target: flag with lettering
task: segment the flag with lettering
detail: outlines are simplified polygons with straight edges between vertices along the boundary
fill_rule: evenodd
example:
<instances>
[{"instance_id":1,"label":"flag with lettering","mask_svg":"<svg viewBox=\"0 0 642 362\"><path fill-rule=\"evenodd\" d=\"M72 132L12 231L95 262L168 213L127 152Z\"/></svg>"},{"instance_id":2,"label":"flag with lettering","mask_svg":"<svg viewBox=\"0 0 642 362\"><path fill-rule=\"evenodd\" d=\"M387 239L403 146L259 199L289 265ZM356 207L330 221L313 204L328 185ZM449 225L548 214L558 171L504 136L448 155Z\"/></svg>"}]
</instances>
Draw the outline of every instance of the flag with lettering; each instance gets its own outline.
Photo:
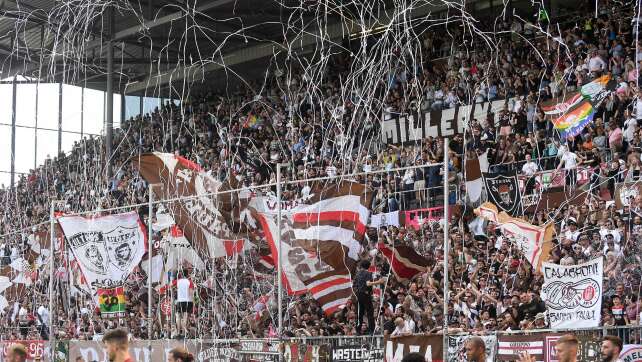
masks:
<instances>
[{"instance_id":1,"label":"flag with lettering","mask_svg":"<svg viewBox=\"0 0 642 362\"><path fill-rule=\"evenodd\" d=\"M544 283L542 287L542 298L546 304L550 324L553 329L580 328L598 327L601 319L601 307L603 287L603 261L601 257L582 264L576 265L560 265L548 263L542 263L542 272L544 276Z\"/></svg>"},{"instance_id":2,"label":"flag with lettering","mask_svg":"<svg viewBox=\"0 0 642 362\"><path fill-rule=\"evenodd\" d=\"M240 214L246 209L245 198L239 198L239 192L224 192L236 188L236 178L231 175L226 182L222 183L213 177L197 164L183 157L168 153L153 152L141 155L133 159L133 163L138 169L142 177L149 183L158 186L153 188L155 194L163 200L173 200L166 203L169 213L183 232L187 239L198 252L213 258L231 256L240 252L246 248L245 238L239 233L241 227Z\"/></svg>"},{"instance_id":3,"label":"flag with lettering","mask_svg":"<svg viewBox=\"0 0 642 362\"><path fill-rule=\"evenodd\" d=\"M325 313L329 315L345 305L352 295L352 275L362 249L361 242L364 237L372 193L364 185L352 182L343 182L324 185L313 185L311 192L305 199L281 203L282 217L279 230L277 217L278 213L278 200L270 197L261 197L253 199L250 205L257 213L260 224L270 247L274 261L279 260L279 250L282 254L283 280L289 295L309 293L318 301Z\"/></svg>"},{"instance_id":4,"label":"flag with lettering","mask_svg":"<svg viewBox=\"0 0 642 362\"><path fill-rule=\"evenodd\" d=\"M97 292L99 288L111 288L122 286L133 270L140 262L147 249L147 233L136 212L132 211L126 213L91 217L87 217L75 215L58 217L58 221L82 274L89 285L98 303Z\"/></svg>"}]
</instances>

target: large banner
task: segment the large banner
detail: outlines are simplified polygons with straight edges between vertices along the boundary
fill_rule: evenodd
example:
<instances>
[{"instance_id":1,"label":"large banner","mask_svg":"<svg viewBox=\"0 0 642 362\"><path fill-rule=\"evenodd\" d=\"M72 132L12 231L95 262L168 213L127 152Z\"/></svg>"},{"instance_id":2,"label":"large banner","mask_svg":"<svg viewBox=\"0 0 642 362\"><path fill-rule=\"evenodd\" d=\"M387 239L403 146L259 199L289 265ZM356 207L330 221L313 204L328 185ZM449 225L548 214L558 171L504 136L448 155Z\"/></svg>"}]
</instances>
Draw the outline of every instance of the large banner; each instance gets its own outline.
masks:
<instances>
[{"instance_id":1,"label":"large banner","mask_svg":"<svg viewBox=\"0 0 642 362\"><path fill-rule=\"evenodd\" d=\"M408 114L389 113L384 115L384 119L382 123L382 142L388 144L397 144L409 142L419 141L428 137L438 138L445 137L450 137L454 135L463 133L466 123L473 119L477 119L481 121L486 119L487 114L494 113L495 116L493 124L498 119L500 111L504 108L507 102L505 99L496 101L456 107L442 110L422 112L415 111Z\"/></svg>"},{"instance_id":2,"label":"large banner","mask_svg":"<svg viewBox=\"0 0 642 362\"><path fill-rule=\"evenodd\" d=\"M386 337L384 341L385 349L384 362L401 362L404 356L413 352L418 352L423 356L427 362L443 362L443 336L437 335L410 335L412 336L390 337Z\"/></svg>"},{"instance_id":3,"label":"large banner","mask_svg":"<svg viewBox=\"0 0 642 362\"><path fill-rule=\"evenodd\" d=\"M551 327L555 329L597 327L601 319L601 305L603 286L603 258L597 258L586 263L577 265L565 266L548 263L542 263L542 271L544 275L544 283L542 289L542 298L546 304Z\"/></svg>"},{"instance_id":4,"label":"large banner","mask_svg":"<svg viewBox=\"0 0 642 362\"><path fill-rule=\"evenodd\" d=\"M154 185L153 190L158 197L164 200L174 199L175 201L166 203L170 215L181 229L196 251L202 255L212 257L223 257L235 255L248 247L245 242L244 235L241 231L240 214L246 205L246 198L240 198L238 192L224 192L237 188L236 178L231 175L225 183L220 182L202 169L199 165L183 157L168 153L153 152L140 155L133 159L133 166L137 167L142 177L150 184Z\"/></svg>"},{"instance_id":5,"label":"large banner","mask_svg":"<svg viewBox=\"0 0 642 362\"><path fill-rule=\"evenodd\" d=\"M257 211L259 222L271 249L273 260L277 260L282 252L283 280L289 295L301 294L309 291L319 303L324 312L328 315L343 307L353 295L351 274L358 261L369 215L369 207L372 194L364 185L353 182L345 182L313 185L310 195L283 206L280 226L277 217L278 201L270 197L258 197L251 200L250 207Z\"/></svg>"},{"instance_id":6,"label":"large banner","mask_svg":"<svg viewBox=\"0 0 642 362\"><path fill-rule=\"evenodd\" d=\"M146 250L147 235L137 213L132 211L127 213L95 217L69 216L58 217L58 221L63 231L71 249L87 281L95 292L99 288L108 288L122 285L132 271L139 263Z\"/></svg>"},{"instance_id":7,"label":"large banner","mask_svg":"<svg viewBox=\"0 0 642 362\"><path fill-rule=\"evenodd\" d=\"M466 361L466 355L464 347L467 340L473 336L448 336L448 361ZM486 352L486 362L493 362L496 360L495 355L497 341L497 337L494 335L489 335L485 336L478 336L484 341Z\"/></svg>"}]
</instances>

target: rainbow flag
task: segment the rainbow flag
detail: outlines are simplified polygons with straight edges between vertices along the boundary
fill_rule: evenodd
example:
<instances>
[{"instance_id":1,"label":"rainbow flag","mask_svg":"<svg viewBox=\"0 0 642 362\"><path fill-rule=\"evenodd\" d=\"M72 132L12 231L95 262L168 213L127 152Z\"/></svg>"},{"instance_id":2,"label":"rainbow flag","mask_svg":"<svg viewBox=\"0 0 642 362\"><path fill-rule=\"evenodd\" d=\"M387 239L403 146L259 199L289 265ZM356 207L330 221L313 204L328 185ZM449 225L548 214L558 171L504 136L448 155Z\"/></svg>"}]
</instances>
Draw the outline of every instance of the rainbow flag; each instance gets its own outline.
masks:
<instances>
[{"instance_id":1,"label":"rainbow flag","mask_svg":"<svg viewBox=\"0 0 642 362\"><path fill-rule=\"evenodd\" d=\"M253 114L251 114L247 116L245 121L243 125L243 128L250 128L254 129L259 127L263 123L262 119Z\"/></svg>"},{"instance_id":2,"label":"rainbow flag","mask_svg":"<svg viewBox=\"0 0 642 362\"><path fill-rule=\"evenodd\" d=\"M562 137L567 138L573 136L577 136L593 119L595 111L592 105L589 101L585 100L558 118L553 120L554 128L561 132Z\"/></svg>"},{"instance_id":3,"label":"rainbow flag","mask_svg":"<svg viewBox=\"0 0 642 362\"><path fill-rule=\"evenodd\" d=\"M102 317L121 317L125 315L126 304L124 292L124 287L109 288L98 288L98 296L100 309Z\"/></svg>"}]
</instances>

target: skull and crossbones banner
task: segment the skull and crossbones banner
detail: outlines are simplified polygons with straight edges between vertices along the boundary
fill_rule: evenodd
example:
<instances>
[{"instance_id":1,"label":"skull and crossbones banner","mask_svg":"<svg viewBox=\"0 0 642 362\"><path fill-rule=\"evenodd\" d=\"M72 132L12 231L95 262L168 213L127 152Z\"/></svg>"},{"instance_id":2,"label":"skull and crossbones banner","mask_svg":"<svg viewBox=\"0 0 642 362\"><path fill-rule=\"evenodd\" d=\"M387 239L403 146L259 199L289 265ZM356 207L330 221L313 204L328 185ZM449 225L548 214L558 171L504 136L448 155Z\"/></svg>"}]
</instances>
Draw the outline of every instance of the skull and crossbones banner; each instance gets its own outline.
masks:
<instances>
[{"instance_id":1,"label":"skull and crossbones banner","mask_svg":"<svg viewBox=\"0 0 642 362\"><path fill-rule=\"evenodd\" d=\"M501 173L483 173L484 182L486 186L488 196L488 200L510 215L513 216L521 216L523 212L522 210L521 193L519 188L519 184L516 171L511 172Z\"/></svg>"},{"instance_id":2,"label":"skull and crossbones banner","mask_svg":"<svg viewBox=\"0 0 642 362\"><path fill-rule=\"evenodd\" d=\"M98 289L116 287L122 285L132 271L140 262L146 251L147 235L137 213L132 211L126 213L94 217L72 216L60 216L58 221L65 235L66 240L74 255L86 280L95 295Z\"/></svg>"}]
</instances>

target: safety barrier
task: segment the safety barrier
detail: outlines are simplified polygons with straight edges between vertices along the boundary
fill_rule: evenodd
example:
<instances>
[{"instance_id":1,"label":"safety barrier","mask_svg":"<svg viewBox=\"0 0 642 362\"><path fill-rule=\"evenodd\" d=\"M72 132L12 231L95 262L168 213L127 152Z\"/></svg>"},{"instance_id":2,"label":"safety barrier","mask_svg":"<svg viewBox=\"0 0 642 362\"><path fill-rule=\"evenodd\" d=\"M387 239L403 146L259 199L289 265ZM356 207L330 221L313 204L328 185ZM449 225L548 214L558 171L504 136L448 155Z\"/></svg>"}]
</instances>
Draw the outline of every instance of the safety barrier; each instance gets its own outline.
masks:
<instances>
[{"instance_id":1,"label":"safety barrier","mask_svg":"<svg viewBox=\"0 0 642 362\"><path fill-rule=\"evenodd\" d=\"M282 339L244 339L131 341L130 352L134 360L141 362L165 362L167 353L174 347L183 347L193 353L197 361L209 362L220 361L251 361L274 362L278 361L295 362L362 362L389 361L412 351L418 351L434 362L443 360L444 351L448 360L461 360L465 342L472 334L448 334L446 347L442 334L417 334L403 337L365 336L302 337ZM545 329L520 331L498 331L480 335L485 342L488 358L495 361L514 360L517 353L522 350L528 350L532 355L539 356L537 361L556 361L554 345L564 333L573 333L579 340L578 355L581 361L589 362L600 361L600 345L604 336L609 335L619 336L625 345L641 345L642 326L628 326L589 328L570 331ZM23 341L0 341L0 362L4 360L6 348L13 343L23 343L29 354L29 361L77 362L108 361L102 342L77 340L56 341L55 354L51 355L48 341L35 340Z\"/></svg>"}]
</instances>

